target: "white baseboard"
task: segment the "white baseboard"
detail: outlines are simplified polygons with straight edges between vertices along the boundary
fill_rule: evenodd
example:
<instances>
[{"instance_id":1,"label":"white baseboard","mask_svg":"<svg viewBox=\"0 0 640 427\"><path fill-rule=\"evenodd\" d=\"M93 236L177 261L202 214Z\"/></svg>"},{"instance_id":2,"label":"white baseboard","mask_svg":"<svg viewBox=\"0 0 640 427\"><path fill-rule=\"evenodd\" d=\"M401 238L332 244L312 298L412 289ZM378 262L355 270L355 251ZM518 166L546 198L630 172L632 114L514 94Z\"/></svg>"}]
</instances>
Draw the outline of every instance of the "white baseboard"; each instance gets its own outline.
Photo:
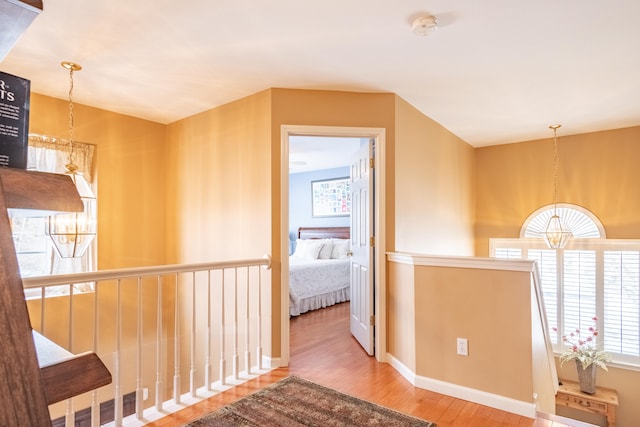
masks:
<instances>
[{"instance_id":1,"label":"white baseboard","mask_svg":"<svg viewBox=\"0 0 640 427\"><path fill-rule=\"evenodd\" d=\"M282 362L281 358L273 358L266 356L262 355L262 367L265 369L275 369L283 366L281 364Z\"/></svg>"},{"instance_id":2,"label":"white baseboard","mask_svg":"<svg viewBox=\"0 0 640 427\"><path fill-rule=\"evenodd\" d=\"M402 363L390 354L387 354L387 358L394 369L395 369L408 381L416 387L465 400L504 411L535 419L537 411L535 402L525 402L483 391L462 386L426 377L418 376Z\"/></svg>"}]
</instances>

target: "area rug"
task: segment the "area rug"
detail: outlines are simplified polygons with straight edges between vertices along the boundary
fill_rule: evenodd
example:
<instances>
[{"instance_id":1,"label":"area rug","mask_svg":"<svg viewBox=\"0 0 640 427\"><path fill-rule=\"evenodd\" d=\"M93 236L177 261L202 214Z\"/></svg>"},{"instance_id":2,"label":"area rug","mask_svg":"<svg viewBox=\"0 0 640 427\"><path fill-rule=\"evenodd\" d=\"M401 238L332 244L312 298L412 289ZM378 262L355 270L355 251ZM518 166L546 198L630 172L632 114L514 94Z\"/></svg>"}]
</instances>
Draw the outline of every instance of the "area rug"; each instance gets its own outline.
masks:
<instances>
[{"instance_id":1,"label":"area rug","mask_svg":"<svg viewBox=\"0 0 640 427\"><path fill-rule=\"evenodd\" d=\"M266 388L239 400L187 425L187 427L219 427L242 426L278 427L311 426L325 427L330 426L341 427L378 426L382 427L405 426L433 427L435 424L341 393L337 391L294 376L290 376Z\"/></svg>"}]
</instances>

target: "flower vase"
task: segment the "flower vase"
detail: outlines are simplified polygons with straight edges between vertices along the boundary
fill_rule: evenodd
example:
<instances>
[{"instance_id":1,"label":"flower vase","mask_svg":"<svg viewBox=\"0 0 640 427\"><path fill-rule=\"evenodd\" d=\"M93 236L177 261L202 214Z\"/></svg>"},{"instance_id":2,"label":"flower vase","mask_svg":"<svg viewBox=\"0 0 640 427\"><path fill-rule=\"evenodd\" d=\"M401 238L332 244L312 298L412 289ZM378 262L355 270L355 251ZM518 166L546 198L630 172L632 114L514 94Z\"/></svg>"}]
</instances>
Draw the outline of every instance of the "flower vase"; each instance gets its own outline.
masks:
<instances>
[{"instance_id":1,"label":"flower vase","mask_svg":"<svg viewBox=\"0 0 640 427\"><path fill-rule=\"evenodd\" d=\"M579 360L575 360L578 376L578 380L581 391L588 394L594 394L596 391L596 378L597 366L593 363L584 369L582 364Z\"/></svg>"}]
</instances>

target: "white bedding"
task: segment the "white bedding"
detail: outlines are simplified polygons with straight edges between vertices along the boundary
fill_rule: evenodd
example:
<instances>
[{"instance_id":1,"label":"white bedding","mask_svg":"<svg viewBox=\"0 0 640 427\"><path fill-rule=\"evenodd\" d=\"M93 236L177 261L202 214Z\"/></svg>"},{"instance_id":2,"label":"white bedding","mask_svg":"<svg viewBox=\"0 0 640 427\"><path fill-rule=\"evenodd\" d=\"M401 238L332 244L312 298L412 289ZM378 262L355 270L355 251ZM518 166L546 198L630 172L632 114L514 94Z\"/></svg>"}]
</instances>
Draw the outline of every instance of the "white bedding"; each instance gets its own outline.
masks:
<instances>
[{"instance_id":1,"label":"white bedding","mask_svg":"<svg viewBox=\"0 0 640 427\"><path fill-rule=\"evenodd\" d=\"M342 302L350 300L350 258L332 259L304 259L291 256L289 266L290 315L296 316L308 311L322 308Z\"/></svg>"}]
</instances>

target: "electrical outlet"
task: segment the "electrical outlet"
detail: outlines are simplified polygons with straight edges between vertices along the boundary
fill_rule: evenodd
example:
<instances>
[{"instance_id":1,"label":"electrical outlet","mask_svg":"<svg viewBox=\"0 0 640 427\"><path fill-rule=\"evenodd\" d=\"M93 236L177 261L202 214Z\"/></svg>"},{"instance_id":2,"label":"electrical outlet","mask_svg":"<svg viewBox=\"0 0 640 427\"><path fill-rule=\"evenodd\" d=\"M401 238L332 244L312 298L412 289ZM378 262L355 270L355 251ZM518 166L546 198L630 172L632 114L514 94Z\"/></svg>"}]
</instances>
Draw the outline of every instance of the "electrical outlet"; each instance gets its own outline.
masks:
<instances>
[{"instance_id":1,"label":"electrical outlet","mask_svg":"<svg viewBox=\"0 0 640 427\"><path fill-rule=\"evenodd\" d=\"M144 387L143 390L143 400L147 400L149 397L149 391L148 387Z\"/></svg>"},{"instance_id":2,"label":"electrical outlet","mask_svg":"<svg viewBox=\"0 0 640 427\"><path fill-rule=\"evenodd\" d=\"M457 338L457 354L459 355L468 356L468 340L465 338Z\"/></svg>"}]
</instances>

